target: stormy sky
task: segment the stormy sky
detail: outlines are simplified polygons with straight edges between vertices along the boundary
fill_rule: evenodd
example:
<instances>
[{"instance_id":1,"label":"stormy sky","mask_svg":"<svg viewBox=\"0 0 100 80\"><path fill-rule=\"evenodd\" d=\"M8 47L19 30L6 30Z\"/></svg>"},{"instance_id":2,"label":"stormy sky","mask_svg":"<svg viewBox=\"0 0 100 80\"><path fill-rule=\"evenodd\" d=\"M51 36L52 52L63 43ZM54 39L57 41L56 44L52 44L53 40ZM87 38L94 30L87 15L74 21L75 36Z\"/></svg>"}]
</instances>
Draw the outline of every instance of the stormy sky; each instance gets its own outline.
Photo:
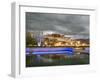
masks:
<instances>
[{"instance_id":1,"label":"stormy sky","mask_svg":"<svg viewBox=\"0 0 100 80\"><path fill-rule=\"evenodd\" d=\"M76 34L81 35L87 36L88 38L89 34L89 15L84 15L68 14L64 14L48 13L38 13L26 12L26 31L53 31L58 32L63 34L72 35Z\"/></svg>"}]
</instances>

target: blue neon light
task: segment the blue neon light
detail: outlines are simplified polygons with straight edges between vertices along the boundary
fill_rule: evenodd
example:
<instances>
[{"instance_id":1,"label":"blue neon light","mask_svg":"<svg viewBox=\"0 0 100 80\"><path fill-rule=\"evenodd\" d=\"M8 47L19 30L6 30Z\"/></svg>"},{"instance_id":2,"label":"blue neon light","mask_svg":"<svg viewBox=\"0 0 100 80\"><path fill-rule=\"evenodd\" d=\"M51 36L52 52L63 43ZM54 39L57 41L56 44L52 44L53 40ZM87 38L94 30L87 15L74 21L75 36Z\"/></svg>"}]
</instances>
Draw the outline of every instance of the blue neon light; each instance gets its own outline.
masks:
<instances>
[{"instance_id":1,"label":"blue neon light","mask_svg":"<svg viewBox=\"0 0 100 80\"><path fill-rule=\"evenodd\" d=\"M58 53L72 53L73 52L73 48L64 47L56 48L52 47L54 48L26 48L26 53L28 53L32 52L34 54L45 54Z\"/></svg>"},{"instance_id":2,"label":"blue neon light","mask_svg":"<svg viewBox=\"0 0 100 80\"><path fill-rule=\"evenodd\" d=\"M67 54L72 54L72 52L68 51L54 51L52 52L34 52L31 54L62 54L60 53Z\"/></svg>"},{"instance_id":3,"label":"blue neon light","mask_svg":"<svg viewBox=\"0 0 100 80\"><path fill-rule=\"evenodd\" d=\"M39 52L44 51L44 52L51 51L67 51L65 50L69 51L73 51L73 48L71 48L65 47L67 48L63 47L65 48L26 48L26 52L27 51Z\"/></svg>"}]
</instances>

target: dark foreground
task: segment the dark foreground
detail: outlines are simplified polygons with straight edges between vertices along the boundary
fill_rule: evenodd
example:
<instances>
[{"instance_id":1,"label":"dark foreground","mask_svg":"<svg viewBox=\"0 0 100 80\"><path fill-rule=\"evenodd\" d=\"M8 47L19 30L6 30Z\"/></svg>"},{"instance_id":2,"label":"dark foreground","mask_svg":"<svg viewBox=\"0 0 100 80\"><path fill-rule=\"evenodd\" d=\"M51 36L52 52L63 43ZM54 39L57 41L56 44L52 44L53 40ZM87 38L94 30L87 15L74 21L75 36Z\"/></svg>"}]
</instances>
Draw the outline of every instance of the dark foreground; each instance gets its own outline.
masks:
<instances>
[{"instance_id":1,"label":"dark foreground","mask_svg":"<svg viewBox=\"0 0 100 80\"><path fill-rule=\"evenodd\" d=\"M30 54L26 55L26 67L34 67L49 66L53 66L68 65L76 65L89 64L89 54L83 53L75 55L68 55L64 54L58 55L57 54L53 55L47 55L49 54L41 55L36 55Z\"/></svg>"}]
</instances>

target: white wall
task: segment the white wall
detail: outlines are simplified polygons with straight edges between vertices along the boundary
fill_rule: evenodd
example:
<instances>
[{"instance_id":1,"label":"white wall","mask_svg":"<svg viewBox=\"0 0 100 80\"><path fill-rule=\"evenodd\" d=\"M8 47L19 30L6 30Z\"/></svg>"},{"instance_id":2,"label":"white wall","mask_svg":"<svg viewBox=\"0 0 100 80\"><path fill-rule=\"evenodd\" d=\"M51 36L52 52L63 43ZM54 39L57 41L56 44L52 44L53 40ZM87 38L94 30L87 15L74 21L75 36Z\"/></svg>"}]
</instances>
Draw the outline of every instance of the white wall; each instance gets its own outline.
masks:
<instances>
[{"instance_id":1,"label":"white wall","mask_svg":"<svg viewBox=\"0 0 100 80\"><path fill-rule=\"evenodd\" d=\"M9 76L10 72L11 62L10 63L11 59L11 2L16 1L22 1L27 2L27 1L35 3L33 4L36 5L47 5L47 6L51 5L62 6L70 5L83 6L81 5L89 7L90 6L94 6L98 9L97 14L97 26L95 26L97 31L96 33L97 33L96 39L98 39L94 42L96 42L96 46L95 51L96 55L98 55L98 57L95 59L98 64L97 69L97 73L92 73L84 74L86 73L74 74L76 73L72 74L66 74L62 76L53 76L41 77L43 76L35 77L25 78L21 80L33 80L31 79L38 80L99 80L100 78L99 76L100 72L100 60L99 56L100 57L99 46L100 36L99 38L100 30L99 32L100 28L100 22L99 24L100 18L100 0L1 0L0 3L0 80L13 80L15 79ZM20 80L22 79L17 79Z\"/></svg>"}]
</instances>

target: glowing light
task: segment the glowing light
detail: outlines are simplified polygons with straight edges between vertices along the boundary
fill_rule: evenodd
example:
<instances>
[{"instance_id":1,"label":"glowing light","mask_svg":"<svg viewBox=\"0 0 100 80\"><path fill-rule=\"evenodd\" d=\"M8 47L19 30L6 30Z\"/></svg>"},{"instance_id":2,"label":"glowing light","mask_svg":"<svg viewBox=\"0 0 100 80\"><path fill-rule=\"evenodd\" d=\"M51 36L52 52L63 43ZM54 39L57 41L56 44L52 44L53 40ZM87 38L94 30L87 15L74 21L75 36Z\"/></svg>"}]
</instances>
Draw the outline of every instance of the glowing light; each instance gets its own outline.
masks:
<instances>
[{"instance_id":1,"label":"glowing light","mask_svg":"<svg viewBox=\"0 0 100 80\"><path fill-rule=\"evenodd\" d=\"M50 51L46 52L34 52L31 54L74 54L72 52L68 51L55 51L51 52Z\"/></svg>"},{"instance_id":2,"label":"glowing light","mask_svg":"<svg viewBox=\"0 0 100 80\"><path fill-rule=\"evenodd\" d=\"M53 53L51 54L58 53L56 54L63 53L67 53L65 54L73 53L73 48L35 48L29 49L31 48L26 48L26 53L30 53L32 50L32 54L49 54Z\"/></svg>"}]
</instances>

